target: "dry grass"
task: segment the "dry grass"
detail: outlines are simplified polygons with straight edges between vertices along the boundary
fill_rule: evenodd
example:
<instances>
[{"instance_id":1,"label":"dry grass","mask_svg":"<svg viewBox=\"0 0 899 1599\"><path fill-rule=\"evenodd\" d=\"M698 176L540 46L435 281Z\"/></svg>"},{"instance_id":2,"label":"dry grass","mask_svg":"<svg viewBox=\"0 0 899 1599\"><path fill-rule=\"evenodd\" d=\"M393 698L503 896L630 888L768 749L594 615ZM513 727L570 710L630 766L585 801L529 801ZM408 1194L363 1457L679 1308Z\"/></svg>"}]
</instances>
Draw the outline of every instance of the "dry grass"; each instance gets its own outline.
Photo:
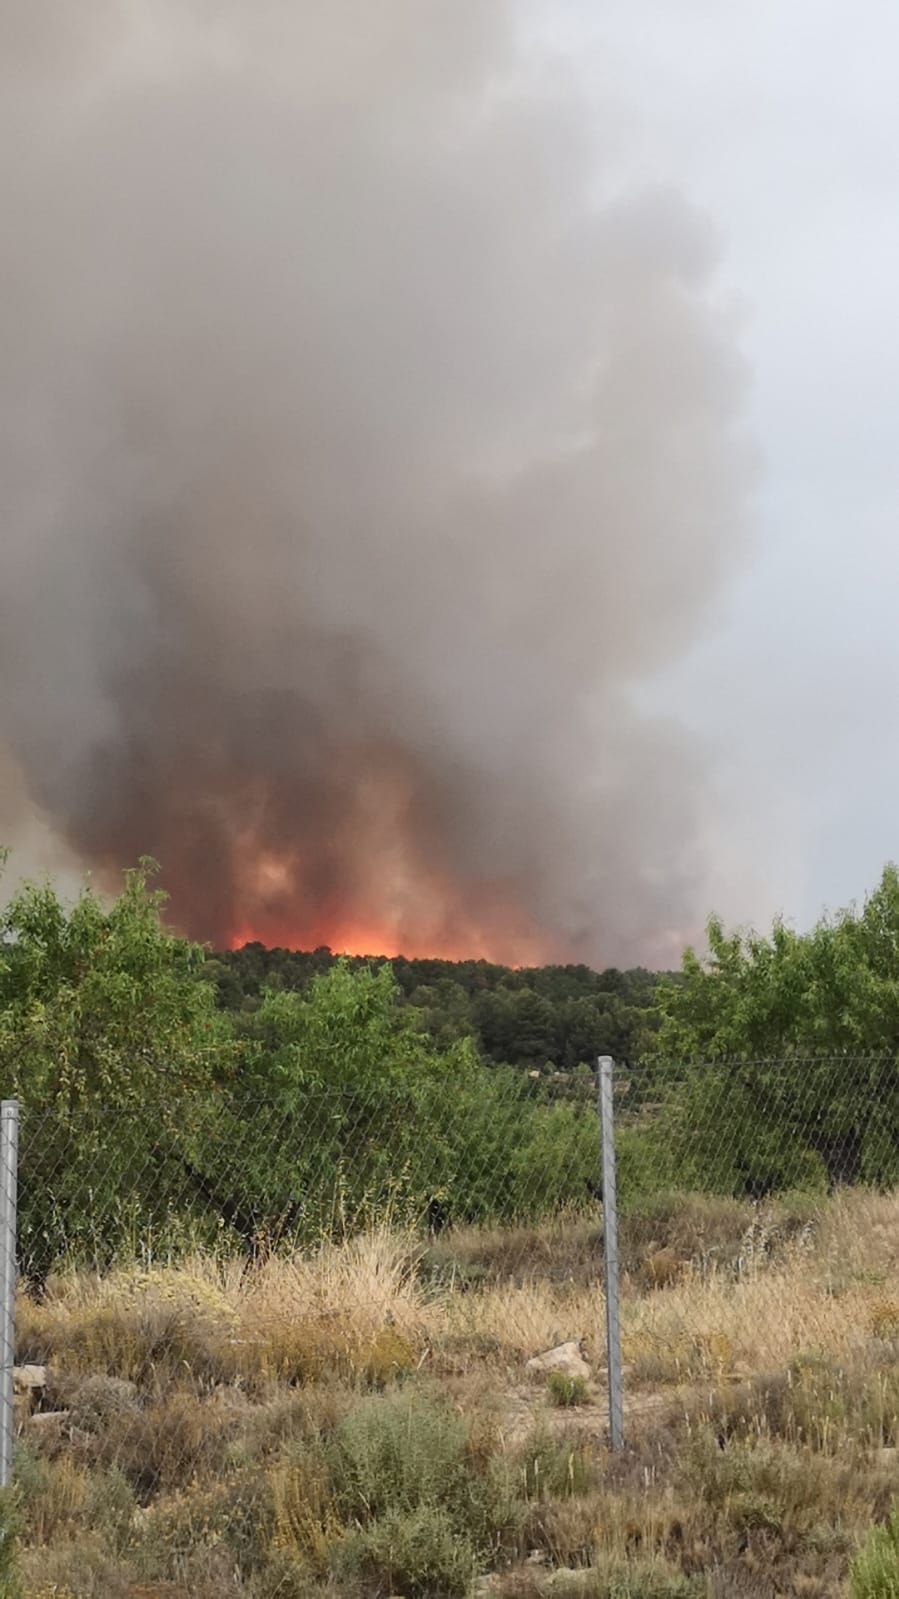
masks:
<instances>
[{"instance_id":1,"label":"dry grass","mask_svg":"<svg viewBox=\"0 0 899 1599\"><path fill-rule=\"evenodd\" d=\"M377 1230L340 1246L328 1245L311 1258L272 1259L248 1275L239 1265L196 1256L172 1267L142 1273L127 1268L101 1276L74 1273L52 1277L40 1304L21 1295L18 1311L19 1359L62 1365L68 1374L111 1374L142 1386L163 1374L167 1382L173 1370L189 1374L199 1391L223 1383L305 1382L335 1368L377 1382L413 1365L424 1348L433 1316L415 1276L417 1253L409 1239Z\"/></svg>"},{"instance_id":2,"label":"dry grass","mask_svg":"<svg viewBox=\"0 0 899 1599\"><path fill-rule=\"evenodd\" d=\"M240 1285L236 1298L238 1336L246 1371L258 1370L279 1380L309 1379L337 1366L349 1375L382 1382L414 1365L425 1348L434 1314L426 1304L415 1274L417 1251L410 1239L377 1230L350 1241L342 1247L330 1245L310 1260L272 1260Z\"/></svg>"},{"instance_id":3,"label":"dry grass","mask_svg":"<svg viewBox=\"0 0 899 1599\"><path fill-rule=\"evenodd\" d=\"M20 1359L51 1360L64 1357L68 1372L109 1373L143 1385L154 1371L179 1366L201 1387L223 1382L306 1381L329 1369L376 1380L415 1366L425 1353L464 1351L512 1362L563 1339L582 1337L598 1356L604 1306L597 1288L599 1257L589 1223L574 1217L532 1229L459 1233L425 1253L410 1237L377 1230L306 1258L272 1259L254 1271L199 1257L148 1273L122 1269L101 1277L74 1274L52 1278L40 1305L22 1297L19 1316ZM687 1219L674 1213L666 1236L661 1212L634 1230L646 1246L641 1277L639 1259L625 1287L623 1318L625 1348L638 1380L668 1381L731 1368L741 1371L778 1367L798 1349L814 1347L847 1357L872 1331L886 1333L899 1321L899 1199L855 1193L824 1206L797 1230L770 1213L726 1201L713 1227L711 1202L693 1202ZM658 1274L658 1257L678 1261L678 1272Z\"/></svg>"},{"instance_id":4,"label":"dry grass","mask_svg":"<svg viewBox=\"0 0 899 1599\"><path fill-rule=\"evenodd\" d=\"M20 1299L19 1359L50 1362L55 1374L43 1404L62 1414L26 1422L19 1458L19 1488L26 1528L23 1562L27 1593L69 1595L251 1595L251 1599L384 1594L458 1595L471 1559L496 1572L497 1595L629 1594L679 1599L701 1592L787 1593L811 1599L842 1593L851 1557L872 1518L886 1518L899 1482L899 1286L899 1197L854 1193L811 1207L801 1202L765 1210L730 1202L661 1203L630 1222L622 1317L630 1406L630 1451L618 1459L605 1455L598 1370L584 1410L553 1406L545 1382L527 1383L526 1357L563 1340L583 1338L596 1367L601 1363L603 1304L596 1286L597 1238L590 1221L572 1216L532 1229L451 1234L426 1251L410 1237L380 1229L306 1258L272 1259L253 1271L197 1256L172 1267L56 1276L41 1303ZM393 1471L399 1496L368 1517L364 1492L349 1511L341 1499L340 1440L369 1438L374 1481ZM433 1513L414 1501L414 1488L447 1428L463 1428L451 1495ZM394 1400L407 1393L421 1469L403 1474ZM377 1454L381 1416L394 1415L387 1456ZM662 1253L677 1266L663 1272L652 1264Z\"/></svg>"}]
</instances>

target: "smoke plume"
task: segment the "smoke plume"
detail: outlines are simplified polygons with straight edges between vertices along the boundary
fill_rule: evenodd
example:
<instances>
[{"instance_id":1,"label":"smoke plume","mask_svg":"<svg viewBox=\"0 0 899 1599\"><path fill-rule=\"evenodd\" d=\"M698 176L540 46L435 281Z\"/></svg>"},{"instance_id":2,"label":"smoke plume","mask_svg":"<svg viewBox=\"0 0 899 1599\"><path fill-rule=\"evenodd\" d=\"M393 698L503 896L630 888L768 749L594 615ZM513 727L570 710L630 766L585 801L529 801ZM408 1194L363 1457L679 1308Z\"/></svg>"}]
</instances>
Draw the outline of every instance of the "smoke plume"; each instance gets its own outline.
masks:
<instances>
[{"instance_id":1,"label":"smoke plume","mask_svg":"<svg viewBox=\"0 0 899 1599\"><path fill-rule=\"evenodd\" d=\"M743 547L747 473L738 412L743 379L731 323L715 302L715 251L706 225L675 192L634 190L621 180L622 122L585 101L568 74L526 39L523 6L498 0L219 0L0 1L0 194L3 200L0 403L0 757L6 836L34 817L105 881L146 852L161 860L174 922L200 938L497 955L664 961L706 910L706 758L680 730L639 710L639 691L693 642Z\"/></svg>"}]
</instances>

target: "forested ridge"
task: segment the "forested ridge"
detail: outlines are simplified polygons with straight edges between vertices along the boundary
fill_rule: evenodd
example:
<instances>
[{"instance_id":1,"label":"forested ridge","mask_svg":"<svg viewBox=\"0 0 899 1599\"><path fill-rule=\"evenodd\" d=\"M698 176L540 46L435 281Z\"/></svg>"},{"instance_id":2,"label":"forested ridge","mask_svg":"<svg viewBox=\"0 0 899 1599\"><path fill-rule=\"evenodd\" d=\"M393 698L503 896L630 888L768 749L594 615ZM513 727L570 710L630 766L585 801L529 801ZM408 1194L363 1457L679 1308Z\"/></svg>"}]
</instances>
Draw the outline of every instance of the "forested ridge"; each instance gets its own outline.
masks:
<instances>
[{"instance_id":1,"label":"forested ridge","mask_svg":"<svg viewBox=\"0 0 899 1599\"><path fill-rule=\"evenodd\" d=\"M595 971L582 963L518 969L481 960L410 959L400 956L389 961L401 1006L407 1007L439 1048L468 1037L474 1040L484 1059L492 1063L569 1071L606 1053L621 1061L639 1057L659 1019L654 1000L660 975L644 969ZM246 1017L258 1010L266 991L307 992L315 979L331 971L339 959L349 971L359 972L384 963L382 957L338 957L326 947L307 952L267 947L251 942L240 949L211 955L205 964L205 976L215 984L219 1007Z\"/></svg>"}]
</instances>

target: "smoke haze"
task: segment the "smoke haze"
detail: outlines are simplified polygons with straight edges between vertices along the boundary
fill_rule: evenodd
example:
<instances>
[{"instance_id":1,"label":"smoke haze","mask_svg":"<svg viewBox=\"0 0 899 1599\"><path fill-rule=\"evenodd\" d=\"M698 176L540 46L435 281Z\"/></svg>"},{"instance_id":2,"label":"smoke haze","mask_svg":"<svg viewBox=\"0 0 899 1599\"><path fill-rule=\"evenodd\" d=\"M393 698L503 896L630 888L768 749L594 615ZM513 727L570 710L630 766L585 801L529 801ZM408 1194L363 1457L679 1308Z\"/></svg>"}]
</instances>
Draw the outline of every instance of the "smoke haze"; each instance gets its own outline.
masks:
<instances>
[{"instance_id":1,"label":"smoke haze","mask_svg":"<svg viewBox=\"0 0 899 1599\"><path fill-rule=\"evenodd\" d=\"M0 246L0 475L0 825L9 839L37 825L106 881L145 852L161 860L174 922L198 937L528 958L668 962L709 908L708 759L677 727L640 713L639 687L679 658L707 623L744 546L749 467L739 425L743 375L731 319L718 307L709 227L675 191L632 192L621 178L626 122L588 107L562 68L525 42L522 7L480 0L316 0L59 4L0 0L0 185L5 223Z\"/></svg>"}]
</instances>

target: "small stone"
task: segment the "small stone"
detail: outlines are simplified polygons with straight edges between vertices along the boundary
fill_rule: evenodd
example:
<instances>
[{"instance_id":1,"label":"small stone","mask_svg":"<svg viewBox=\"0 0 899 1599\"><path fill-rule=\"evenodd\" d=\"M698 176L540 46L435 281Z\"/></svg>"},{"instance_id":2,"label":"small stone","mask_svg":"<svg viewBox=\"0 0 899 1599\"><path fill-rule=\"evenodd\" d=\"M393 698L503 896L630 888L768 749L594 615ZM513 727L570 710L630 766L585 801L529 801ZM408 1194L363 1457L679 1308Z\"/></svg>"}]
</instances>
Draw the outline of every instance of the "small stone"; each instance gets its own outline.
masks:
<instances>
[{"instance_id":1,"label":"small stone","mask_svg":"<svg viewBox=\"0 0 899 1599\"><path fill-rule=\"evenodd\" d=\"M526 1369L538 1375L556 1371L570 1377L589 1378L591 1369L582 1354L580 1341L572 1339L529 1359L526 1364Z\"/></svg>"}]
</instances>

